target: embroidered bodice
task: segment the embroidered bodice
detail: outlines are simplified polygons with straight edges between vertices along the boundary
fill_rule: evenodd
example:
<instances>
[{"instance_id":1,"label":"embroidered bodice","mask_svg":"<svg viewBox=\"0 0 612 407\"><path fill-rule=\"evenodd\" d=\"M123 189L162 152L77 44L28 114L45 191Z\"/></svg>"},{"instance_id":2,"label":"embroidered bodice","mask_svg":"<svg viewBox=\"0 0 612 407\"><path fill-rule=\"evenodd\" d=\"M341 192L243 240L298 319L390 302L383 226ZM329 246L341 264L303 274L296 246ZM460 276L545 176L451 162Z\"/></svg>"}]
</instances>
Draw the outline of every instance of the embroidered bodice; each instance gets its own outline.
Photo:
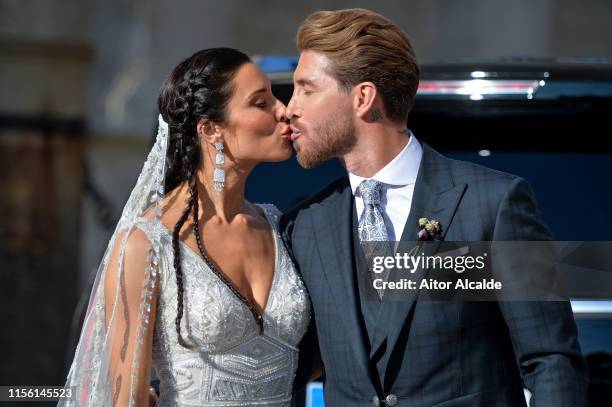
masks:
<instances>
[{"instance_id":1,"label":"embroidered bodice","mask_svg":"<svg viewBox=\"0 0 612 407\"><path fill-rule=\"evenodd\" d=\"M305 333L310 319L310 305L306 290L281 239L278 229L280 213L273 205L261 205L272 228L275 248L275 267L273 279L263 316L263 332L259 334L258 326L252 312L213 271L200 255L181 242L181 256L184 290L184 314L181 326L181 333L188 343L196 346L191 350L178 345L175 323L177 312L177 290L170 231L158 221L142 221L138 226L148 234L157 228L162 237L160 281L152 354L154 368L160 381L160 397L157 406L236 406L249 405L288 406L291 400L292 384L297 366L298 351L297 346Z\"/></svg>"}]
</instances>

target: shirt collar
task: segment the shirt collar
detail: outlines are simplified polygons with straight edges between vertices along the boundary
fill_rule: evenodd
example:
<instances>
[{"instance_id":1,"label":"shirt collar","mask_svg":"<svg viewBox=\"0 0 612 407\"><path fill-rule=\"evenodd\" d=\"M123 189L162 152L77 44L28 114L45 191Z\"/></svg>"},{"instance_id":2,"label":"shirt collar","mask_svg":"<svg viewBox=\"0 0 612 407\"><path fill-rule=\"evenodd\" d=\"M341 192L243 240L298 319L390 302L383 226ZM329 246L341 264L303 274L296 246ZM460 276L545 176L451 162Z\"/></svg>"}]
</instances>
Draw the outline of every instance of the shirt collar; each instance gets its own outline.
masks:
<instances>
[{"instance_id":1,"label":"shirt collar","mask_svg":"<svg viewBox=\"0 0 612 407\"><path fill-rule=\"evenodd\" d=\"M422 156L422 147L420 143L410 130L409 132L409 140L406 146L386 165L374 175L371 179L379 181L387 185L404 186L416 183L417 176ZM368 178L358 176L350 172L348 173L352 191L354 195L360 183Z\"/></svg>"}]
</instances>

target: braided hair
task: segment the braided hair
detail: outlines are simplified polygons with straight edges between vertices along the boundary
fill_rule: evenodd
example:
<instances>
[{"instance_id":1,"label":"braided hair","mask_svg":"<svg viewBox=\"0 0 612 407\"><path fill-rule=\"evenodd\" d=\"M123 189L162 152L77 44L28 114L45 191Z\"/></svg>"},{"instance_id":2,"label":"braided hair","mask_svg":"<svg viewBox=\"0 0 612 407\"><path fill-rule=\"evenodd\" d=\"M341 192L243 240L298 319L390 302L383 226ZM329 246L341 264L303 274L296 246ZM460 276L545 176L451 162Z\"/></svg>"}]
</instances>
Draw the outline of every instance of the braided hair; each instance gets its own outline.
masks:
<instances>
[{"instance_id":1,"label":"braided hair","mask_svg":"<svg viewBox=\"0 0 612 407\"><path fill-rule=\"evenodd\" d=\"M186 182L189 189L189 197L187 203L173 229L172 238L172 246L174 257L174 266L178 291L177 299L178 303L175 323L179 343L186 348L190 347L181 336L180 326L183 313L183 300L184 292L180 253L180 232L191 213L193 217L193 227L197 242L201 244L199 224L198 192L196 181L196 173L202 160L199 140L196 128L198 121L204 118L216 123L225 124L227 117L227 106L233 91L233 78L240 67L251 60L242 52L229 48L213 48L199 51L176 66L162 87L158 100L158 109L169 126L169 140L166 158L167 166L164 188L166 194Z\"/></svg>"}]
</instances>

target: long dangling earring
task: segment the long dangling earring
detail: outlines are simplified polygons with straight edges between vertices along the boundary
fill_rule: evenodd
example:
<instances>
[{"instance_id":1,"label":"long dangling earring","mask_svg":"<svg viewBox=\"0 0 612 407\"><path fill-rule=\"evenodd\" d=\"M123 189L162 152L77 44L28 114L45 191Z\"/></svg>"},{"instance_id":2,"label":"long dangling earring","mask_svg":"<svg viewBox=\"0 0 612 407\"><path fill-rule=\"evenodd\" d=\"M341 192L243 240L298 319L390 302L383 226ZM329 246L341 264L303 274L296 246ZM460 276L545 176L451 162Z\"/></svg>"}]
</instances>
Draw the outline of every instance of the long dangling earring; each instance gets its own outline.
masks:
<instances>
[{"instance_id":1,"label":"long dangling earring","mask_svg":"<svg viewBox=\"0 0 612 407\"><path fill-rule=\"evenodd\" d=\"M216 148L215 163L216 167L214 171L213 177L214 181L214 187L216 191L221 191L224 189L225 177L225 171L223 167L225 161L223 151L224 145L222 141L214 142L215 150Z\"/></svg>"}]
</instances>

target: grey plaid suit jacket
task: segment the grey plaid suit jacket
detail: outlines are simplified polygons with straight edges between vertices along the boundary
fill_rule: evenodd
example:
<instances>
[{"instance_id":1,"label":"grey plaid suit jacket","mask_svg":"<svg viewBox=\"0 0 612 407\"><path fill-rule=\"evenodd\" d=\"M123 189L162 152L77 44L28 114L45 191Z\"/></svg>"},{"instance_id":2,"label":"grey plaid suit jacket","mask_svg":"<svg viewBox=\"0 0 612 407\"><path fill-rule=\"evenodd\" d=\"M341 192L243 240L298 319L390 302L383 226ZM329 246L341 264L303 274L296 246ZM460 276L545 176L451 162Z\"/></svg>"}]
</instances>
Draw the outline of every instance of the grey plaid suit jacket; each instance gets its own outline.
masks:
<instances>
[{"instance_id":1,"label":"grey plaid suit jacket","mask_svg":"<svg viewBox=\"0 0 612 407\"><path fill-rule=\"evenodd\" d=\"M399 406L429 406L444 407L475 406L524 406L523 386L532 392L531 406L584 406L586 401L587 372L578 344L575 324L569 302L383 302L385 309L383 313L386 343L383 376L372 365L370 347L360 308L354 270L351 212L354 204L348 177L343 177L287 212L281 220L281 230L309 292L312 304L312 323L300 346L300 362L295 383L297 388L306 381L315 363L322 363L326 407L372 406L374 397L382 402L390 393L397 397ZM550 240L552 235L540 220L533 192L526 181L518 177L469 163L448 159L423 143L423 152L412 203L402 240L417 240L418 218L427 217L439 220L444 230L443 239L449 241Z\"/></svg>"}]
</instances>

